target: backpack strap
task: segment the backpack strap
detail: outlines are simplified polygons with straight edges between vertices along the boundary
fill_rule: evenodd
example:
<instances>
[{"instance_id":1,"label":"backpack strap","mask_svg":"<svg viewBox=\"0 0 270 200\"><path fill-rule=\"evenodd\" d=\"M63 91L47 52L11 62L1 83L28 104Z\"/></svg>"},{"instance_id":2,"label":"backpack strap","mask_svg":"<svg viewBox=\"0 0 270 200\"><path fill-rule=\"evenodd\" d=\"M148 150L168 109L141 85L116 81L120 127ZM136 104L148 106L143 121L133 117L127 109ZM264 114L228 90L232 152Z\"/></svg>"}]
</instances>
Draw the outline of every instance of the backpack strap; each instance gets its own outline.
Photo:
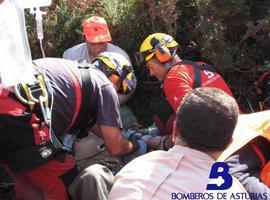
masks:
<instances>
[{"instance_id":1,"label":"backpack strap","mask_svg":"<svg viewBox=\"0 0 270 200\"><path fill-rule=\"evenodd\" d=\"M212 66L208 64L204 63L200 65L199 66L197 62L186 60L184 60L176 64L185 64L193 66L194 74L194 78L193 89L197 88L201 86L201 70L206 70L212 72L216 72L216 71L213 66Z\"/></svg>"}]
</instances>

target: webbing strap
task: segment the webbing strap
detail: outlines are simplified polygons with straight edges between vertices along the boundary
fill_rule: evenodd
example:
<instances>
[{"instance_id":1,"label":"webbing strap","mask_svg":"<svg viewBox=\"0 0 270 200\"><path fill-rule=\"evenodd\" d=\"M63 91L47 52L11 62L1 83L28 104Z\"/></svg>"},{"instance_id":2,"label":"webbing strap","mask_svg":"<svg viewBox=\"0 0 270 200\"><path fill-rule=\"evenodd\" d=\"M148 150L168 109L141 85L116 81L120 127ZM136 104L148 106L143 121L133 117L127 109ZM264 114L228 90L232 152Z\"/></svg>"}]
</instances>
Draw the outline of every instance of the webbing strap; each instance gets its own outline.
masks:
<instances>
[{"instance_id":1,"label":"webbing strap","mask_svg":"<svg viewBox=\"0 0 270 200\"><path fill-rule=\"evenodd\" d=\"M96 109L92 106L91 105L92 102L90 100L91 95L90 92L92 88L90 70L89 71L90 66L87 63L83 62L84 63L79 63L78 67L80 71L82 82L81 97L82 95L80 109L77 117L71 129L72 130L77 131L78 129L77 136L78 137L83 137L87 135L87 129L91 127L95 124Z\"/></svg>"},{"instance_id":2,"label":"webbing strap","mask_svg":"<svg viewBox=\"0 0 270 200\"><path fill-rule=\"evenodd\" d=\"M201 86L201 70L196 66L198 64L196 62L196 65L194 65L193 69L194 71L194 76L195 78L194 77L193 89L197 88Z\"/></svg>"},{"instance_id":3,"label":"webbing strap","mask_svg":"<svg viewBox=\"0 0 270 200\"><path fill-rule=\"evenodd\" d=\"M90 109L91 104L90 99L91 77L90 75L89 66L83 66L79 65L80 73L81 71L82 83L82 93L83 95L81 109L79 114L81 119L79 120L81 121L80 126L83 129L87 129L89 126L94 125L94 119L91 113L91 107Z\"/></svg>"},{"instance_id":4,"label":"webbing strap","mask_svg":"<svg viewBox=\"0 0 270 200\"><path fill-rule=\"evenodd\" d=\"M186 60L184 60L176 64L185 64L193 66L194 74L194 78L193 89L197 88L201 86L201 70L206 70L212 72L216 72L215 68L213 66L203 63L205 64L198 65L197 62Z\"/></svg>"}]
</instances>

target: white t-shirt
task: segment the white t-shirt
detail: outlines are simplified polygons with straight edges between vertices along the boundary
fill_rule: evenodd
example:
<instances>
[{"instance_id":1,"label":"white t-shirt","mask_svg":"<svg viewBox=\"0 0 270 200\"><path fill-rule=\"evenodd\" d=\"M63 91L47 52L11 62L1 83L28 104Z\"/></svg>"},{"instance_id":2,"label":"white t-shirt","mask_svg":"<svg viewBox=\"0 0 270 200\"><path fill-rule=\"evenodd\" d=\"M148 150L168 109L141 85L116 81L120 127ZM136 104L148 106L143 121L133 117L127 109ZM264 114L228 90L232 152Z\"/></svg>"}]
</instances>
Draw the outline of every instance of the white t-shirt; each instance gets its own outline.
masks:
<instances>
[{"instance_id":1,"label":"white t-shirt","mask_svg":"<svg viewBox=\"0 0 270 200\"><path fill-rule=\"evenodd\" d=\"M82 43L77 45L76 45L66 50L63 55L63 58L71 60L85 60L89 63L91 63L91 61L89 57L87 45L86 43ZM108 42L106 51L109 52L115 52L120 54L126 58L129 62L131 62L129 57L127 53L122 49L121 48L110 43L109 44Z\"/></svg>"}]
</instances>

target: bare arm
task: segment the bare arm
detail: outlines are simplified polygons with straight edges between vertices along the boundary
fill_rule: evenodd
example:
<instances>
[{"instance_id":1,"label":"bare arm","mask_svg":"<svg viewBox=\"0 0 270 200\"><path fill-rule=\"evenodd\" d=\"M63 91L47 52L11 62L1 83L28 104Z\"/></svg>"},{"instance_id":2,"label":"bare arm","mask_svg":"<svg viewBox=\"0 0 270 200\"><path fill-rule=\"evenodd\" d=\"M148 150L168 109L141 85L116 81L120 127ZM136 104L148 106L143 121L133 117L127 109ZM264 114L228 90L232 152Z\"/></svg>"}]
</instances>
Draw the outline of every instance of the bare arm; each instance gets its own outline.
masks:
<instances>
[{"instance_id":1,"label":"bare arm","mask_svg":"<svg viewBox=\"0 0 270 200\"><path fill-rule=\"evenodd\" d=\"M90 127L90 131L94 133L95 135L101 138L102 138L102 135L99 125L95 124L91 129Z\"/></svg>"},{"instance_id":2,"label":"bare arm","mask_svg":"<svg viewBox=\"0 0 270 200\"><path fill-rule=\"evenodd\" d=\"M99 127L106 146L108 150L111 154L116 156L120 156L124 155L129 154L139 149L139 145L138 142L134 141L129 141L124 138L121 133L120 129L114 127L101 125Z\"/></svg>"}]
</instances>

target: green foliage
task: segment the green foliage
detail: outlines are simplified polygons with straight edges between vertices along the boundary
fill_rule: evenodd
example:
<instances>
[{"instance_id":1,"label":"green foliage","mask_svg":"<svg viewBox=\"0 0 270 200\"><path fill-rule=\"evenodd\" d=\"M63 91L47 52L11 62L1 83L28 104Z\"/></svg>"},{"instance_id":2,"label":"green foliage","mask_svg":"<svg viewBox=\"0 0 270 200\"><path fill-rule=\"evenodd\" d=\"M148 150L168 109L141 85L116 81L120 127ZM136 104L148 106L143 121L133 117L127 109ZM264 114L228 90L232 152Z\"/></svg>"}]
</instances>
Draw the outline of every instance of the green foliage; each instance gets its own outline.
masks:
<instances>
[{"instance_id":1,"label":"green foliage","mask_svg":"<svg viewBox=\"0 0 270 200\"><path fill-rule=\"evenodd\" d=\"M44 47L46 56L58 57L62 57L63 51L69 47L83 41L81 27L81 22L84 16L79 14L80 10L72 5L68 4L66 0L60 0L58 1L53 1L52 6L47 9L47 13L44 17L43 23L44 31ZM29 39L31 47L33 54L33 58L41 57L41 53L39 49L39 45L36 34L35 29L35 24L34 17L27 15L28 27L32 27L28 31Z\"/></svg>"},{"instance_id":2,"label":"green foliage","mask_svg":"<svg viewBox=\"0 0 270 200\"><path fill-rule=\"evenodd\" d=\"M269 52L269 35L270 26L269 21L269 15L270 1L258 1L238 0L223 1L217 0L208 1L198 0L198 14L200 18L197 25L197 31L201 34L200 41L197 42L197 47L201 50L202 56L206 58L219 68L222 74L230 85L236 95L241 94L251 99L253 104L257 105L256 95L254 92L254 84L258 78L263 64L270 59ZM260 13L260 16L253 12L255 9L257 13Z\"/></svg>"},{"instance_id":3,"label":"green foliage","mask_svg":"<svg viewBox=\"0 0 270 200\"><path fill-rule=\"evenodd\" d=\"M139 48L140 44L146 36L154 32L164 32L170 34L179 42L181 46L179 54L184 58L195 60L204 60L217 66L237 97L244 96L254 100L253 104L256 105L256 96L254 92L254 83L260 75L262 70L262 66L268 66L270 59L270 43L269 34L270 26L269 22L270 18L270 0L253 1L245 0L85 0L81 1L69 0L55 0L51 6L47 9L47 14L44 18L44 43L45 51L47 56L61 57L64 50L83 41L82 26L83 20L88 17L94 15L98 15L104 17L108 22L114 43L128 52L134 64L133 55ZM154 79L149 77L145 69L135 67L135 71L139 81L138 89L134 97L129 103L138 116L143 112L151 113L151 108L157 97L162 96L162 91L159 87L159 83ZM27 23L29 38L33 54L33 58L41 57L38 42L36 38L35 27L33 16L27 16Z\"/></svg>"}]
</instances>

